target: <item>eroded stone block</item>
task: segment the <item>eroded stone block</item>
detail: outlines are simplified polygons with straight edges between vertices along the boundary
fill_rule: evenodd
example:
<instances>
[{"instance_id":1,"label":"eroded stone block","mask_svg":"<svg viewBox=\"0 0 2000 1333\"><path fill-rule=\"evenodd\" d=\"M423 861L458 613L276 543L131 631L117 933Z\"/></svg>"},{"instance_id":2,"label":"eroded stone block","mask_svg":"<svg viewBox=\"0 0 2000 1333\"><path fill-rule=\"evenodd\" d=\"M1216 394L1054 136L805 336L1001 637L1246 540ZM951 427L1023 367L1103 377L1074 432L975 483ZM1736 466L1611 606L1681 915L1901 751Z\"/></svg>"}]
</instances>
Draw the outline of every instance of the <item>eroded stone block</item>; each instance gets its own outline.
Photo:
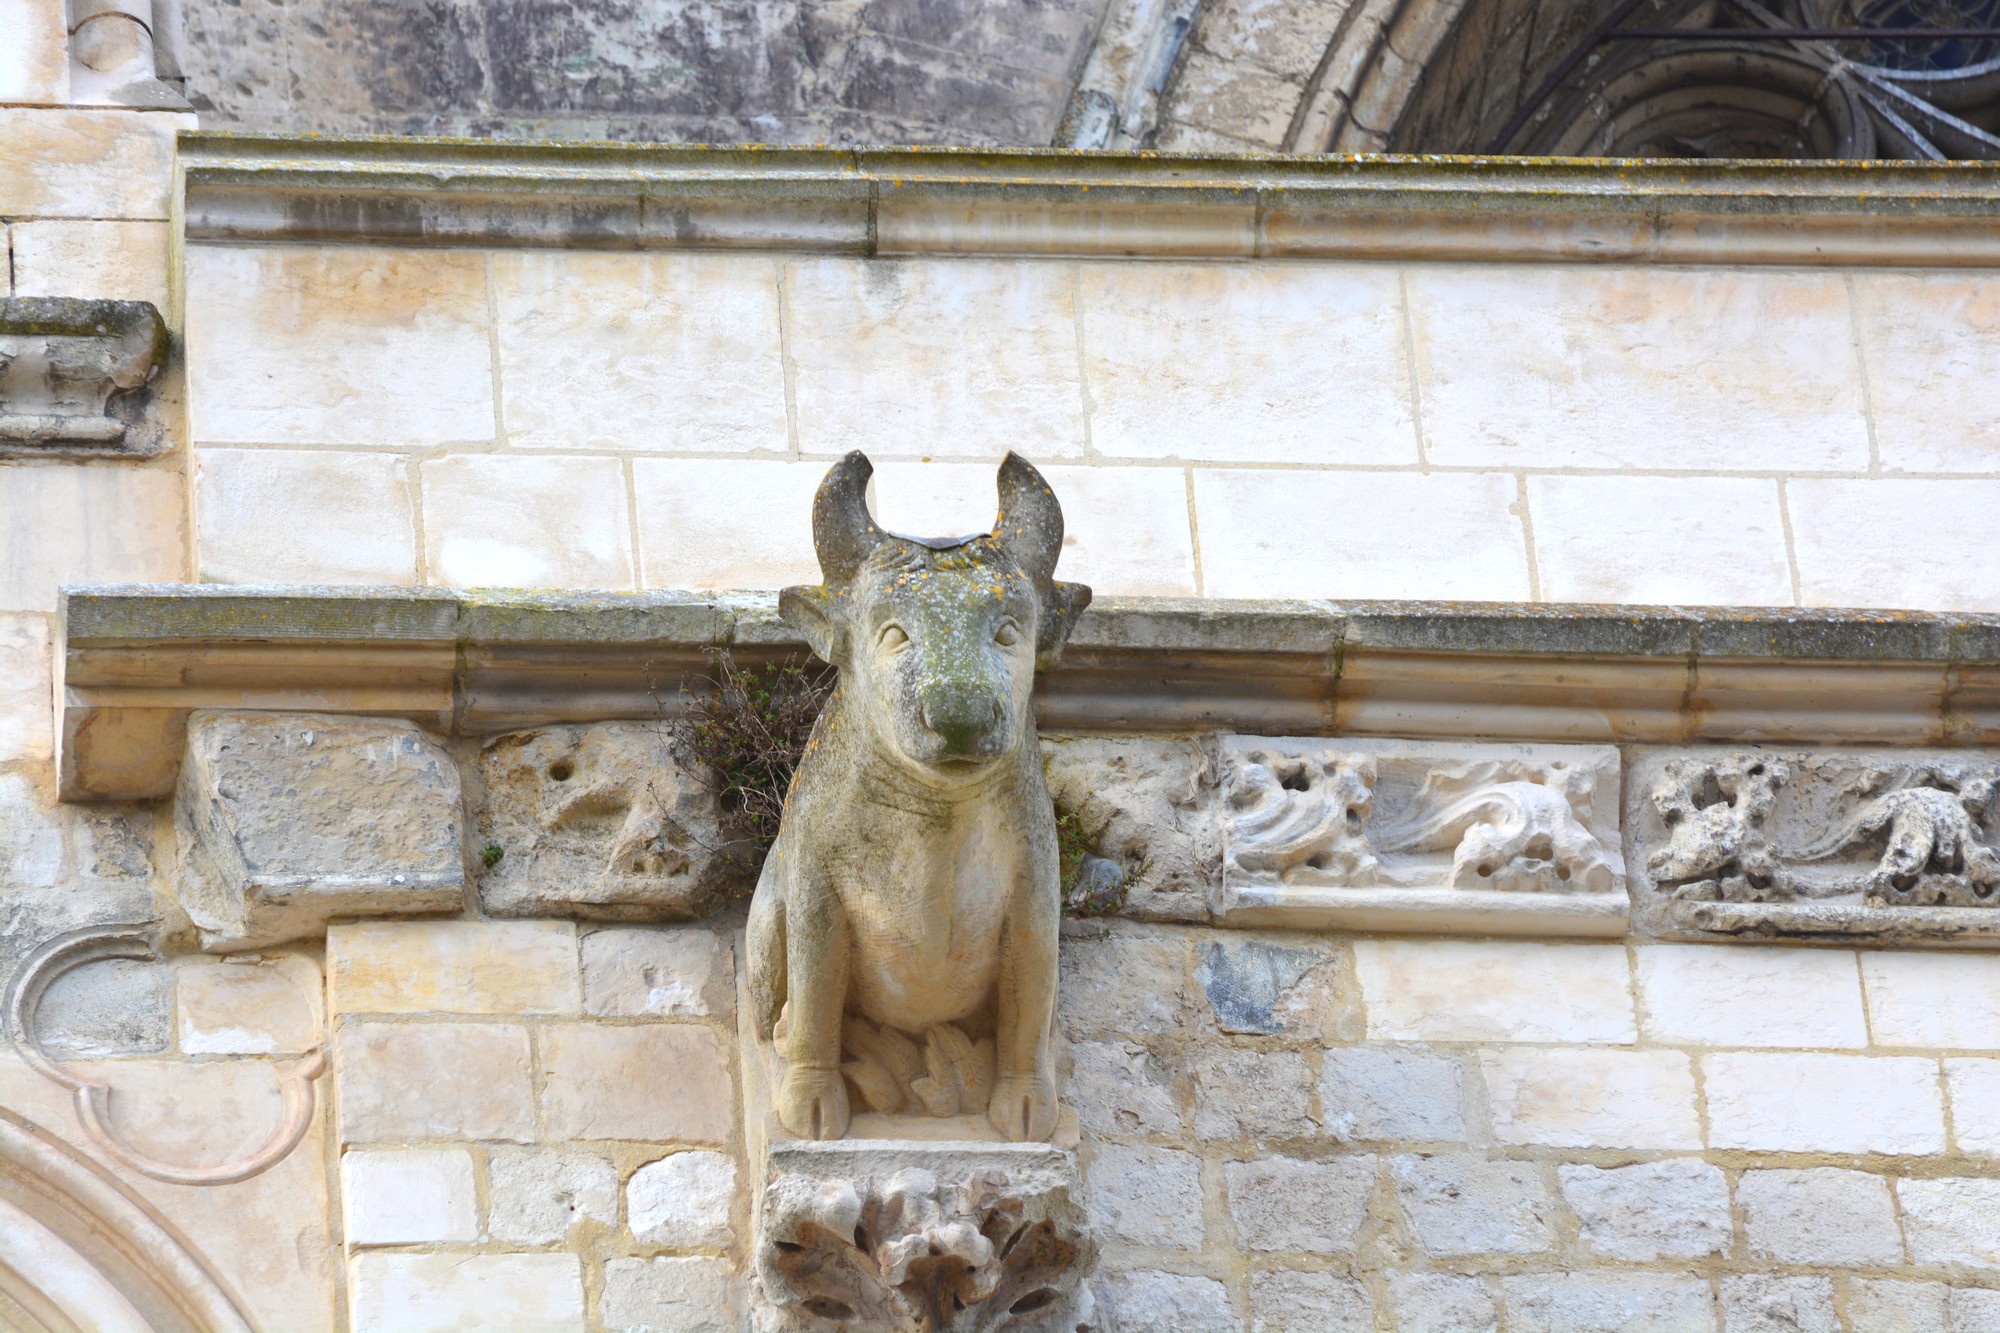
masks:
<instances>
[{"instance_id":1,"label":"eroded stone block","mask_svg":"<svg viewBox=\"0 0 2000 1333\"><path fill-rule=\"evenodd\" d=\"M1127 896L1121 914L1148 920L1204 921L1208 916L1208 900L1218 882L1221 855L1214 828L1215 764L1209 741L1201 738L1053 736L1042 739L1042 752L1050 790L1060 809L1077 817L1094 836L1096 853L1119 864L1126 872Z\"/></svg>"},{"instance_id":2,"label":"eroded stone block","mask_svg":"<svg viewBox=\"0 0 2000 1333\"><path fill-rule=\"evenodd\" d=\"M707 1150L676 1153L638 1168L627 1186L627 1218L632 1234L641 1241L677 1249L727 1248L735 1238L729 1221L736 1188L736 1165L727 1155Z\"/></svg>"},{"instance_id":3,"label":"eroded stone block","mask_svg":"<svg viewBox=\"0 0 2000 1333\"><path fill-rule=\"evenodd\" d=\"M176 804L180 897L208 949L237 951L320 934L333 917L398 915L456 910L463 902L459 772L438 744L410 722L311 715L198 712L191 715Z\"/></svg>"},{"instance_id":4,"label":"eroded stone block","mask_svg":"<svg viewBox=\"0 0 2000 1333\"><path fill-rule=\"evenodd\" d=\"M616 1224L618 1208L618 1178L613 1162L592 1153L533 1148L529 1149L494 1149L489 1155L489 1229L496 1240L517 1245L561 1244L578 1223Z\"/></svg>"},{"instance_id":5,"label":"eroded stone block","mask_svg":"<svg viewBox=\"0 0 2000 1333\"><path fill-rule=\"evenodd\" d=\"M1751 1253L1783 1263L1835 1266L1897 1264L1904 1258L1887 1181L1880 1176L1828 1167L1797 1170L1757 1170L1744 1172L1737 1191Z\"/></svg>"},{"instance_id":6,"label":"eroded stone block","mask_svg":"<svg viewBox=\"0 0 2000 1333\"><path fill-rule=\"evenodd\" d=\"M503 916L558 916L616 920L686 920L704 915L744 881L749 864L721 833L719 803L708 779L676 756L659 727L641 723L611 723L593 726L551 728L499 737L481 752L480 772L484 793L479 816L479 843L499 854L480 876L480 900L488 911Z\"/></svg>"},{"instance_id":7,"label":"eroded stone block","mask_svg":"<svg viewBox=\"0 0 2000 1333\"><path fill-rule=\"evenodd\" d=\"M613 1333L659 1333L660 1329L683 1333L737 1333L742 1327L742 1283L734 1277L727 1259L661 1257L649 1259L612 1259L606 1262L599 1318Z\"/></svg>"},{"instance_id":8,"label":"eroded stone block","mask_svg":"<svg viewBox=\"0 0 2000 1333\"><path fill-rule=\"evenodd\" d=\"M1318 1162L1282 1157L1227 1163L1224 1174L1237 1247L1245 1251L1335 1254L1352 1252L1375 1182L1377 1161L1372 1155Z\"/></svg>"},{"instance_id":9,"label":"eroded stone block","mask_svg":"<svg viewBox=\"0 0 2000 1333\"><path fill-rule=\"evenodd\" d=\"M1203 1244L1201 1161L1191 1153L1166 1148L1105 1146L1097 1148L1087 1174L1090 1215L1108 1240L1167 1249L1196 1250Z\"/></svg>"},{"instance_id":10,"label":"eroded stone block","mask_svg":"<svg viewBox=\"0 0 2000 1333\"><path fill-rule=\"evenodd\" d=\"M1398 1200L1423 1253L1435 1258L1496 1254L1532 1254L1548 1250L1553 1243L1554 1203L1532 1164L1485 1161L1463 1157L1417 1155L1394 1158L1391 1165Z\"/></svg>"},{"instance_id":11,"label":"eroded stone block","mask_svg":"<svg viewBox=\"0 0 2000 1333\"><path fill-rule=\"evenodd\" d=\"M1558 1168L1559 1184L1565 1199L1580 1221L1580 1237L1594 1253L1613 1259L1648 1262L1664 1258L1699 1258L1728 1252L1732 1239L1728 1183L1719 1168L1694 1159L1675 1159L1606 1169L1583 1165L1565 1165Z\"/></svg>"}]
</instances>

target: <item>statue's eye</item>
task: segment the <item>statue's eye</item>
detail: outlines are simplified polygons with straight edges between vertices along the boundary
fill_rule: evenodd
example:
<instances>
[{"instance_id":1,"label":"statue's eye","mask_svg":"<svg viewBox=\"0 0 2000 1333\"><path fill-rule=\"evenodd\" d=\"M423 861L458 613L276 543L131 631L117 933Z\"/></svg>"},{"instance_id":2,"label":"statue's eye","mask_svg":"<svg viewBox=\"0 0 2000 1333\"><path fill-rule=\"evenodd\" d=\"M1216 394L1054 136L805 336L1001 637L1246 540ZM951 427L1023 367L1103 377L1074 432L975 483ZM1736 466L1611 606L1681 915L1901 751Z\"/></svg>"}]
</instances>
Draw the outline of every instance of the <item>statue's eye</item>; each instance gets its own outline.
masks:
<instances>
[{"instance_id":1,"label":"statue's eye","mask_svg":"<svg viewBox=\"0 0 2000 1333\"><path fill-rule=\"evenodd\" d=\"M878 644L883 650L894 651L907 647L910 641L906 632L898 625L892 623L884 626L879 633Z\"/></svg>"},{"instance_id":2,"label":"statue's eye","mask_svg":"<svg viewBox=\"0 0 2000 1333\"><path fill-rule=\"evenodd\" d=\"M1018 626L1010 620L1002 623L993 635L995 643L1004 647L1011 647L1019 641L1020 636Z\"/></svg>"}]
</instances>

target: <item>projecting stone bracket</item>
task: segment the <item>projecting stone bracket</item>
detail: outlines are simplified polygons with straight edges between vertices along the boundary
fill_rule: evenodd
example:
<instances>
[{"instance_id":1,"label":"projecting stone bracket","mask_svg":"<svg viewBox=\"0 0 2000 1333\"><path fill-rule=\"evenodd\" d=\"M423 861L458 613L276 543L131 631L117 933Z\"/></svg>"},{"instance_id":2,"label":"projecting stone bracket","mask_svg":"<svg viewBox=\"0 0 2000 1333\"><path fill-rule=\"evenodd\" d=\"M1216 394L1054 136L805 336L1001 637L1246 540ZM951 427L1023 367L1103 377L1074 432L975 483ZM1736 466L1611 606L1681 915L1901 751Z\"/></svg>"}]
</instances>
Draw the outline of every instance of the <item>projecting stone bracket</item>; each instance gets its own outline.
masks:
<instances>
[{"instance_id":1,"label":"projecting stone bracket","mask_svg":"<svg viewBox=\"0 0 2000 1333\"><path fill-rule=\"evenodd\" d=\"M158 414L156 384L168 354L168 332L159 311L148 302L41 298L0 298L0 456L152 456L163 451L169 441Z\"/></svg>"}]
</instances>

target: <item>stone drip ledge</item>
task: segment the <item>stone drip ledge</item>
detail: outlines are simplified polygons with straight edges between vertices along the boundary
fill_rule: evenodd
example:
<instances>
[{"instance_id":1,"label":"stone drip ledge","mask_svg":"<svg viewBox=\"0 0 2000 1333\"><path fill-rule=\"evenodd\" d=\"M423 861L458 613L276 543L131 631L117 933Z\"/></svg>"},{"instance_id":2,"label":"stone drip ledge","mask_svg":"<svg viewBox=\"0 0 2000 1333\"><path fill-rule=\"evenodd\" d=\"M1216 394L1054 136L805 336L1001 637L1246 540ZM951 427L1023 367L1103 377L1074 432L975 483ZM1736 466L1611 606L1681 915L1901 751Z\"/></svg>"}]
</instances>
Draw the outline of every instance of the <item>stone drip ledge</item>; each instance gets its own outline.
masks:
<instances>
[{"instance_id":1,"label":"stone drip ledge","mask_svg":"<svg viewBox=\"0 0 2000 1333\"><path fill-rule=\"evenodd\" d=\"M1703 263L1990 265L2000 261L2000 236L1989 226L2000 170L1985 163L1784 163L1369 156L1317 158L1023 150L740 148L504 143L448 139L270 136L188 131L179 140L177 206L189 240L415 243L804 250L837 253L1641 261Z\"/></svg>"},{"instance_id":2,"label":"stone drip ledge","mask_svg":"<svg viewBox=\"0 0 2000 1333\"><path fill-rule=\"evenodd\" d=\"M1037 691L1043 728L1087 732L1192 732L1657 744L1770 742L1945 746L2000 744L2000 615L1396 602L1250 602L1107 598L1094 605ZM189 710L202 708L406 718L445 736L479 736L552 723L655 718L676 708L684 683L707 675L709 650L724 645L749 664L807 651L777 619L772 594L480 594L444 590L133 585L65 590L56 701L61 789L66 799L156 799L174 789Z\"/></svg>"}]
</instances>

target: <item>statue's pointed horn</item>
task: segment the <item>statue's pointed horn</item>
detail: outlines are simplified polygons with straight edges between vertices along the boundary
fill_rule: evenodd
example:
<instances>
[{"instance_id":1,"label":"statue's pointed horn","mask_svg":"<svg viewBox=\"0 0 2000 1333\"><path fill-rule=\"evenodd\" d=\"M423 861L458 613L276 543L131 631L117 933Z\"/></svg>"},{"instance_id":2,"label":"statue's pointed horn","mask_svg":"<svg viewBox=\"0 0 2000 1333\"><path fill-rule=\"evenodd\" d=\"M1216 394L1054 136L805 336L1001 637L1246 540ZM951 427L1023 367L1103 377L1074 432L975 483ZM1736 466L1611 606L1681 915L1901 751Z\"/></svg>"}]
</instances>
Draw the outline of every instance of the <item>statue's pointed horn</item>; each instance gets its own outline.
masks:
<instances>
[{"instance_id":1,"label":"statue's pointed horn","mask_svg":"<svg viewBox=\"0 0 2000 1333\"><path fill-rule=\"evenodd\" d=\"M866 490L873 468L865 454L854 450L831 468L816 492L813 510L813 528L816 551L825 584L835 586L849 582L878 542L886 535L871 518L866 501Z\"/></svg>"},{"instance_id":2,"label":"statue's pointed horn","mask_svg":"<svg viewBox=\"0 0 2000 1333\"><path fill-rule=\"evenodd\" d=\"M1059 502L1039 470L1018 455L1009 451L998 469L999 508L994 535L1022 569L1038 580L1051 579L1062 547L1064 524Z\"/></svg>"}]
</instances>

